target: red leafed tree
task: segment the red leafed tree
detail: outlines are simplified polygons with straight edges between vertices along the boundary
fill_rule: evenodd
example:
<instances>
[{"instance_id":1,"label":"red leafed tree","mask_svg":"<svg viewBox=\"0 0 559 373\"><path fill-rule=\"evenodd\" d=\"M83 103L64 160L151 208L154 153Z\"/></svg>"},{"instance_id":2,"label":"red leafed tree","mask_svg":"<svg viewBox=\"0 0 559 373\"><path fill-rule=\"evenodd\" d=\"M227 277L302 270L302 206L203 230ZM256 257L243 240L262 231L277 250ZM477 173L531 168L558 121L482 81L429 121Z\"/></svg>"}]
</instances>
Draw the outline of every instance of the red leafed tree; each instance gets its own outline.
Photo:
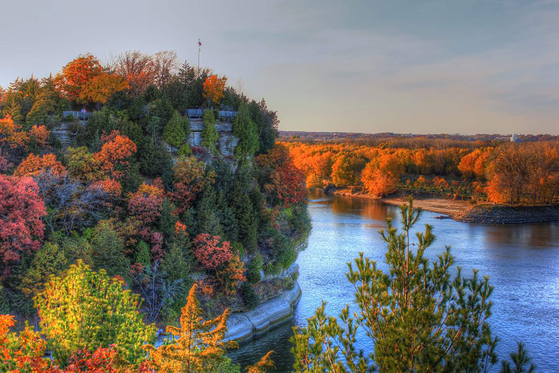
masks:
<instances>
[{"instance_id":1,"label":"red leafed tree","mask_svg":"<svg viewBox=\"0 0 559 373\"><path fill-rule=\"evenodd\" d=\"M94 155L95 159L101 163L101 168L105 171L111 174L114 178L119 179L126 171L129 165L129 159L137 150L136 144L126 136L121 135L114 131L110 136L112 138L104 144L99 152Z\"/></svg>"},{"instance_id":2,"label":"red leafed tree","mask_svg":"<svg viewBox=\"0 0 559 373\"><path fill-rule=\"evenodd\" d=\"M102 73L103 69L98 59L89 53L78 57L64 66L61 73L57 74L54 81L57 91L67 98L74 101L78 100L83 87L91 80Z\"/></svg>"},{"instance_id":3,"label":"red leafed tree","mask_svg":"<svg viewBox=\"0 0 559 373\"><path fill-rule=\"evenodd\" d=\"M173 190L168 197L176 204L178 213L183 213L189 208L196 197L208 184L213 184L216 176L214 172L206 172L204 162L199 161L194 157L181 157L173 167L175 182L173 186Z\"/></svg>"},{"instance_id":4,"label":"red leafed tree","mask_svg":"<svg viewBox=\"0 0 559 373\"><path fill-rule=\"evenodd\" d=\"M285 206L298 203L304 200L306 196L305 181L305 177L302 171L297 168L290 156L287 147L280 145L276 145L268 154L262 155L257 158L257 163L262 170L268 175L264 188L266 193Z\"/></svg>"},{"instance_id":5,"label":"red leafed tree","mask_svg":"<svg viewBox=\"0 0 559 373\"><path fill-rule=\"evenodd\" d=\"M220 78L215 74L207 77L203 85L203 98L207 100L208 104L213 103L218 104L224 96L224 91L227 80L227 78L225 77Z\"/></svg>"},{"instance_id":6,"label":"red leafed tree","mask_svg":"<svg viewBox=\"0 0 559 373\"><path fill-rule=\"evenodd\" d=\"M142 225L146 226L154 223L159 219L163 203L164 190L156 186L143 183L136 193L132 194L128 204L128 208L131 216L141 221Z\"/></svg>"},{"instance_id":7,"label":"red leafed tree","mask_svg":"<svg viewBox=\"0 0 559 373\"><path fill-rule=\"evenodd\" d=\"M193 240L194 246L193 250L196 258L204 267L206 269L215 271L221 266L230 262L233 258L233 254L230 247L230 243L226 241L220 244L221 238L218 236L210 236L207 232L199 235Z\"/></svg>"},{"instance_id":8,"label":"red leafed tree","mask_svg":"<svg viewBox=\"0 0 559 373\"><path fill-rule=\"evenodd\" d=\"M0 175L0 268L5 276L9 272L11 265L18 261L22 252L30 252L37 251L40 247L43 237L43 223L40 219L47 214L43 201L39 196L39 188L33 179L28 177L19 178Z\"/></svg>"},{"instance_id":9,"label":"red leafed tree","mask_svg":"<svg viewBox=\"0 0 559 373\"><path fill-rule=\"evenodd\" d=\"M45 171L50 172L54 175L62 175L66 173L66 169L56 158L55 154L46 154L43 156L37 156L32 153L23 161L22 161L15 171L14 176L36 176L40 174Z\"/></svg>"},{"instance_id":10,"label":"red leafed tree","mask_svg":"<svg viewBox=\"0 0 559 373\"><path fill-rule=\"evenodd\" d=\"M383 153L367 164L363 171L361 180L365 188L371 195L379 197L380 196L395 192L398 184L400 175L402 174L404 170L399 158L396 154Z\"/></svg>"}]
</instances>

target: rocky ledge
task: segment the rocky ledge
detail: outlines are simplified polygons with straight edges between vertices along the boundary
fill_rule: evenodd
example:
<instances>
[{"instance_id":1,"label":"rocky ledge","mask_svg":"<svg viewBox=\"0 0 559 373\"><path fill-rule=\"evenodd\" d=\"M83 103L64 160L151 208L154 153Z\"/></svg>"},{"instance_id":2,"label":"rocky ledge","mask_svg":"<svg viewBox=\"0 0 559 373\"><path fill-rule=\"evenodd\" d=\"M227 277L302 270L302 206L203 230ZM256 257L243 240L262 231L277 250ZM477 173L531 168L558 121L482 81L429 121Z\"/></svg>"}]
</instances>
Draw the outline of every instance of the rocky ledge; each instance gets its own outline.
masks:
<instances>
[{"instance_id":1,"label":"rocky ledge","mask_svg":"<svg viewBox=\"0 0 559 373\"><path fill-rule=\"evenodd\" d=\"M294 308L301 296L301 289L297 281L292 289L285 291L277 297L267 301L261 304L251 311L232 314L227 321L228 332L225 338L226 341L234 340L239 342L247 340L255 336L263 333L271 328L280 324L288 320L293 314Z\"/></svg>"},{"instance_id":2,"label":"rocky ledge","mask_svg":"<svg viewBox=\"0 0 559 373\"><path fill-rule=\"evenodd\" d=\"M488 224L522 224L537 223L554 222L559 221L559 206L521 206L477 205L460 214L451 215L454 220L471 223Z\"/></svg>"}]
</instances>

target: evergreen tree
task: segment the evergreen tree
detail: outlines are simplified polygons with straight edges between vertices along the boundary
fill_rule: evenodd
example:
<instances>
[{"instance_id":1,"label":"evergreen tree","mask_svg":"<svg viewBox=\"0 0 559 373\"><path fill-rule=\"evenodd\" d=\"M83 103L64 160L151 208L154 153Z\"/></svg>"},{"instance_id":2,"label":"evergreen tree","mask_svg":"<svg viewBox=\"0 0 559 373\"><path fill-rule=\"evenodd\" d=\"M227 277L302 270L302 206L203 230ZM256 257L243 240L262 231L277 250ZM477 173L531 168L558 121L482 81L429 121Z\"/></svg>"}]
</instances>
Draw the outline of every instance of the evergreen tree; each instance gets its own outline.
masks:
<instances>
[{"instance_id":1,"label":"evergreen tree","mask_svg":"<svg viewBox=\"0 0 559 373\"><path fill-rule=\"evenodd\" d=\"M165 127L163 133L163 137L165 141L168 144L176 148L180 148L187 140L187 136L184 130L185 125L183 124L183 120L178 111L174 111L173 115Z\"/></svg>"},{"instance_id":2,"label":"evergreen tree","mask_svg":"<svg viewBox=\"0 0 559 373\"><path fill-rule=\"evenodd\" d=\"M216 128L215 123L216 119L215 118L215 114L213 110L205 110L203 116L203 120L204 126L203 130L201 134L202 138L202 146L208 148L212 153L216 153L216 144L219 140L219 134Z\"/></svg>"},{"instance_id":3,"label":"evergreen tree","mask_svg":"<svg viewBox=\"0 0 559 373\"><path fill-rule=\"evenodd\" d=\"M246 104L242 103L233 124L233 134L240 139L235 150L235 153L240 160L254 155L258 149L259 144L258 131L255 123L251 120L249 110Z\"/></svg>"},{"instance_id":4,"label":"evergreen tree","mask_svg":"<svg viewBox=\"0 0 559 373\"><path fill-rule=\"evenodd\" d=\"M91 240L94 264L96 269L104 269L109 276L121 275L124 279L129 277L129 270L130 264L123 252L124 243L121 237L115 231L112 225L109 221L101 221L94 230L93 236Z\"/></svg>"},{"instance_id":5,"label":"evergreen tree","mask_svg":"<svg viewBox=\"0 0 559 373\"><path fill-rule=\"evenodd\" d=\"M171 241L175 234L175 226L178 220L175 214L175 205L166 198L163 201L161 213L159 221L159 230L163 235L166 243Z\"/></svg>"},{"instance_id":6,"label":"evergreen tree","mask_svg":"<svg viewBox=\"0 0 559 373\"><path fill-rule=\"evenodd\" d=\"M212 185L208 185L204 190L198 206L197 223L197 228L199 233L208 233L213 236L223 236L223 231L218 216L215 191Z\"/></svg>"},{"instance_id":7,"label":"evergreen tree","mask_svg":"<svg viewBox=\"0 0 559 373\"><path fill-rule=\"evenodd\" d=\"M135 263L143 264L143 268L151 265L151 252L150 248L148 244L142 240L143 241L140 241L136 250Z\"/></svg>"}]
</instances>

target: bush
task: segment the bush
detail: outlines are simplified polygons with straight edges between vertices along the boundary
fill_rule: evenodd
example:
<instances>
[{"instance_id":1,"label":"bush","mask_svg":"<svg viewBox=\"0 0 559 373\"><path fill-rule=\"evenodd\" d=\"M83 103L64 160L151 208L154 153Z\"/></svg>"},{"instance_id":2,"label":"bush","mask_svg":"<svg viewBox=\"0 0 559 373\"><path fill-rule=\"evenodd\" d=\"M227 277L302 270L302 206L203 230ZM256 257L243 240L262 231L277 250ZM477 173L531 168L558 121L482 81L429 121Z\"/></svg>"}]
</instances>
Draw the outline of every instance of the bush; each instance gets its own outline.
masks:
<instances>
[{"instance_id":1,"label":"bush","mask_svg":"<svg viewBox=\"0 0 559 373\"><path fill-rule=\"evenodd\" d=\"M260 302L260 298L256 292L251 284L245 282L241 285L240 289L240 293L244 303L249 309L254 309Z\"/></svg>"}]
</instances>

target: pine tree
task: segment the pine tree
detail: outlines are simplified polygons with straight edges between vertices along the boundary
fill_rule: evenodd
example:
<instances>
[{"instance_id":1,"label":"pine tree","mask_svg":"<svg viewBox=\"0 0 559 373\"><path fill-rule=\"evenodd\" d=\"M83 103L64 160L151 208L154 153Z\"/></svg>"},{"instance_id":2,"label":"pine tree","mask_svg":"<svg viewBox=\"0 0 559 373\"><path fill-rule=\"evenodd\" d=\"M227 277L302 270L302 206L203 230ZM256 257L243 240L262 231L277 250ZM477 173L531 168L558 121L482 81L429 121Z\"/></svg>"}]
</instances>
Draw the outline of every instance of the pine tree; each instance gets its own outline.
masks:
<instances>
[{"instance_id":1,"label":"pine tree","mask_svg":"<svg viewBox=\"0 0 559 373\"><path fill-rule=\"evenodd\" d=\"M109 276L121 275L124 279L129 277L129 270L130 264L128 259L123 252L124 244L122 239L115 231L112 225L109 221L100 221L94 231L91 243L92 244L93 260L96 269L104 269Z\"/></svg>"},{"instance_id":2,"label":"pine tree","mask_svg":"<svg viewBox=\"0 0 559 373\"><path fill-rule=\"evenodd\" d=\"M235 153L240 160L254 155L258 151L259 141L258 130L256 124L251 120L249 111L246 104L242 103L239 109L233 124L233 134L240 139L235 149Z\"/></svg>"},{"instance_id":3,"label":"pine tree","mask_svg":"<svg viewBox=\"0 0 559 373\"><path fill-rule=\"evenodd\" d=\"M163 132L163 139L170 145L176 148L180 148L187 140L187 136L184 130L183 120L180 115L178 111L174 111L173 115L169 121L166 125Z\"/></svg>"},{"instance_id":4,"label":"pine tree","mask_svg":"<svg viewBox=\"0 0 559 373\"><path fill-rule=\"evenodd\" d=\"M216 144L219 140L219 134L217 131L215 124L216 118L215 120L215 115L213 110L205 110L203 115L203 119L204 127L201 134L202 138L202 146L208 148L212 153L216 153Z\"/></svg>"}]
</instances>

